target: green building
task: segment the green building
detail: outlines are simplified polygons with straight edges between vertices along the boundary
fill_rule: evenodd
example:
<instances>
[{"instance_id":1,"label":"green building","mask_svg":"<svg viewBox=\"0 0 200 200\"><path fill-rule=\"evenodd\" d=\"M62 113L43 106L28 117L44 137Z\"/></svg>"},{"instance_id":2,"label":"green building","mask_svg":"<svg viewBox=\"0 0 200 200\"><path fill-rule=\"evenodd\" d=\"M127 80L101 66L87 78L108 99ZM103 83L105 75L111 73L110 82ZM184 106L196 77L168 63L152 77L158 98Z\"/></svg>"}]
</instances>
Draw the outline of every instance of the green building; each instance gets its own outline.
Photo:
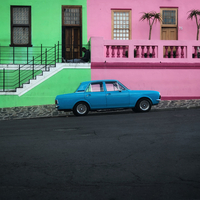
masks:
<instances>
[{"instance_id":1,"label":"green building","mask_svg":"<svg viewBox=\"0 0 200 200\"><path fill-rule=\"evenodd\" d=\"M84 47L89 48L89 41L87 41L87 0L46 0L42 1L38 0L11 0L9 1L1 1L0 6L1 29L0 34L0 108L9 107L27 106L38 105L53 104L56 95L64 93L73 92L81 81L91 79L90 64L84 64L84 67L77 66L75 67L68 67L64 66L65 60L77 58L82 55L81 48ZM29 79L37 79L38 75L45 75L38 83L22 92L18 91L25 86L22 84L30 82ZM59 70L55 70L59 63L63 63ZM55 69L53 73L48 72L51 68ZM19 87L20 89L15 89Z\"/></svg>"}]
</instances>

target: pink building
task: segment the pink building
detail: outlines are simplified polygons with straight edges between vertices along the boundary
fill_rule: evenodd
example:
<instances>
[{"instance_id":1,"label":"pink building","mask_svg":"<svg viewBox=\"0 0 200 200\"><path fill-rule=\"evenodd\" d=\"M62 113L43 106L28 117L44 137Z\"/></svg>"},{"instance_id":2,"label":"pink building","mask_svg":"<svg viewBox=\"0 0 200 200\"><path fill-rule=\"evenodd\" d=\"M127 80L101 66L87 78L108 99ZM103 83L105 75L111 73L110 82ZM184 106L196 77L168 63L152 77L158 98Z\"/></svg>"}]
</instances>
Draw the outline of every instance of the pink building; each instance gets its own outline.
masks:
<instances>
[{"instance_id":1,"label":"pink building","mask_svg":"<svg viewBox=\"0 0 200 200\"><path fill-rule=\"evenodd\" d=\"M91 69L92 79L118 79L131 89L148 89L157 90L161 92L163 99L192 99L200 98L200 66L199 51L200 42L196 40L197 32L197 28L195 19L191 20L187 18L190 10L196 9L200 9L200 2L196 0L144 0L140 1L136 0L127 0L123 1L113 0L100 0L102 1L87 0L88 8L87 7L88 27L88 39L91 39ZM140 20L144 12L150 12L154 11L161 14L162 18L162 22L157 22L153 24L151 39L149 41L149 22Z\"/></svg>"}]
</instances>

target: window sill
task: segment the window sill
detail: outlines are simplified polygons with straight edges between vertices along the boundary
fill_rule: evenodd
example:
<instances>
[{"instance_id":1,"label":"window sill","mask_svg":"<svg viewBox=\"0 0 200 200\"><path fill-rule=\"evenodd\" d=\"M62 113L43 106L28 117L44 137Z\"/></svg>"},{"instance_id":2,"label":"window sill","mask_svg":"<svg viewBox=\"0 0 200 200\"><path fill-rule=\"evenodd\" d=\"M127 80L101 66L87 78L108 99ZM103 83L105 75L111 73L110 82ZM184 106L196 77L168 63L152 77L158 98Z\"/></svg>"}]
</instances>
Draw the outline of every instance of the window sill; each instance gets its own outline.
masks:
<instances>
[{"instance_id":1,"label":"window sill","mask_svg":"<svg viewBox=\"0 0 200 200\"><path fill-rule=\"evenodd\" d=\"M13 47L31 47L34 46L29 44L27 45L17 45L11 44L8 46Z\"/></svg>"}]
</instances>

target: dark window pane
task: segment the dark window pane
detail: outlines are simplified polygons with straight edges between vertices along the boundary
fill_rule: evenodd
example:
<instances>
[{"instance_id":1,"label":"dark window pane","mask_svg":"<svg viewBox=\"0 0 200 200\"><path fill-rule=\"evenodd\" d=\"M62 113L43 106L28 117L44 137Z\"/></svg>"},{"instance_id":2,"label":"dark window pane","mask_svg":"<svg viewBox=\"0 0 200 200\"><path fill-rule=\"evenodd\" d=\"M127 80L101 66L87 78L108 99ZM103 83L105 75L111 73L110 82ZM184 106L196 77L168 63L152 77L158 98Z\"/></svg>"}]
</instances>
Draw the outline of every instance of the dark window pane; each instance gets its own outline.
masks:
<instances>
[{"instance_id":1,"label":"dark window pane","mask_svg":"<svg viewBox=\"0 0 200 200\"><path fill-rule=\"evenodd\" d=\"M65 9L64 12L64 24L79 25L80 23L80 11L79 9L75 9L69 8L70 9Z\"/></svg>"},{"instance_id":2,"label":"dark window pane","mask_svg":"<svg viewBox=\"0 0 200 200\"><path fill-rule=\"evenodd\" d=\"M13 10L13 24L29 24L29 8L27 7L14 7Z\"/></svg>"},{"instance_id":3,"label":"dark window pane","mask_svg":"<svg viewBox=\"0 0 200 200\"><path fill-rule=\"evenodd\" d=\"M26 45L29 44L29 28L27 27L14 27L13 30L13 44L20 45L18 44L22 44Z\"/></svg>"},{"instance_id":4,"label":"dark window pane","mask_svg":"<svg viewBox=\"0 0 200 200\"><path fill-rule=\"evenodd\" d=\"M176 24L176 11L174 10L163 10L163 24Z\"/></svg>"},{"instance_id":5,"label":"dark window pane","mask_svg":"<svg viewBox=\"0 0 200 200\"><path fill-rule=\"evenodd\" d=\"M30 38L31 30L31 18L30 20L31 12L30 14L31 8L28 6L12 6L11 9L12 13L11 14L12 21L11 19L11 33L12 31L11 45L15 45L26 46L31 44L31 36Z\"/></svg>"}]
</instances>

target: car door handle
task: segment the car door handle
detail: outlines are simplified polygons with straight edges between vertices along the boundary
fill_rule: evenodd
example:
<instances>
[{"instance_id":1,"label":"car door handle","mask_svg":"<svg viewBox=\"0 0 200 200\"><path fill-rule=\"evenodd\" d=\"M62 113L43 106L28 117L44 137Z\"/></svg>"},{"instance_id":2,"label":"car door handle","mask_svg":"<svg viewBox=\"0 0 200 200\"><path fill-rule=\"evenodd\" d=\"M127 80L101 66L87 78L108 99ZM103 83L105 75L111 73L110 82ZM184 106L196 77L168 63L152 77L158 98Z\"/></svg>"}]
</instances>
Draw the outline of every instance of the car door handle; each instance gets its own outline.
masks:
<instances>
[{"instance_id":1,"label":"car door handle","mask_svg":"<svg viewBox=\"0 0 200 200\"><path fill-rule=\"evenodd\" d=\"M92 94L88 94L88 95L85 96L87 97L92 96L90 95Z\"/></svg>"},{"instance_id":2,"label":"car door handle","mask_svg":"<svg viewBox=\"0 0 200 200\"><path fill-rule=\"evenodd\" d=\"M107 97L109 95L111 95L111 93L107 93Z\"/></svg>"}]
</instances>

